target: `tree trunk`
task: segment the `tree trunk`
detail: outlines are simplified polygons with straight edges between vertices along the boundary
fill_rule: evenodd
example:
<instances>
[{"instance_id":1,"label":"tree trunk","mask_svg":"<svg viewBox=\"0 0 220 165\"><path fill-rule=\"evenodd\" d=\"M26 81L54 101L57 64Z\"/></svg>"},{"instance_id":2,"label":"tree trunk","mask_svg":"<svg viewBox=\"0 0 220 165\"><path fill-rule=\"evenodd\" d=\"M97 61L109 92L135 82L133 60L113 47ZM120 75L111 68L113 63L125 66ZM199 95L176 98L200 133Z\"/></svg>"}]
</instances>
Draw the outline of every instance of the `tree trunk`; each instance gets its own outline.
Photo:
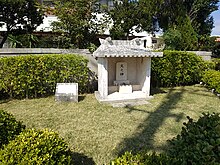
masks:
<instances>
[{"instance_id":1,"label":"tree trunk","mask_svg":"<svg viewBox=\"0 0 220 165\"><path fill-rule=\"evenodd\" d=\"M8 35L7 31L4 35L3 33L3 38L0 43L0 48L2 48L4 44L7 39Z\"/></svg>"}]
</instances>

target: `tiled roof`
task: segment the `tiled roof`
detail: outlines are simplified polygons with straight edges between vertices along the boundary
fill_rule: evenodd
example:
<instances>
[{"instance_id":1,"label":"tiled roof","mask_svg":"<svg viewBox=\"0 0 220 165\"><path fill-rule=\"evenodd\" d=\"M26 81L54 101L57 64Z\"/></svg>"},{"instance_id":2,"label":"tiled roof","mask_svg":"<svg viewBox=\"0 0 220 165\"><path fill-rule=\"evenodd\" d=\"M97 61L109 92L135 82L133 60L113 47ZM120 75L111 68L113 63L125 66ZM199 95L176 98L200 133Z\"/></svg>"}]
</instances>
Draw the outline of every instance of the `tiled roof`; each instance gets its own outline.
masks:
<instances>
[{"instance_id":1,"label":"tiled roof","mask_svg":"<svg viewBox=\"0 0 220 165\"><path fill-rule=\"evenodd\" d=\"M140 42L145 42L137 38L133 40L112 40L109 38L106 39L100 39L101 44L98 48L93 54L93 56L98 57L161 57L163 56L163 52L154 52L153 49L145 48L141 46L144 45Z\"/></svg>"}]
</instances>

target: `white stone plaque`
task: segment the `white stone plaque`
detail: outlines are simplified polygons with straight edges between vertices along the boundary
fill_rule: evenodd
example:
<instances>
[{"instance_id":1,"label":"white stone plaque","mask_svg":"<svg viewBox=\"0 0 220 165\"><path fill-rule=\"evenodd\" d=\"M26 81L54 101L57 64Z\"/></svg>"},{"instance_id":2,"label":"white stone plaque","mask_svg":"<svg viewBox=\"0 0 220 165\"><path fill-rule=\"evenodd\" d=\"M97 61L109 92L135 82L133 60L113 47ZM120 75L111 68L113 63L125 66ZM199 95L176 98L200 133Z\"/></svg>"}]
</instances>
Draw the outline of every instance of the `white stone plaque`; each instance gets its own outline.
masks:
<instances>
[{"instance_id":1,"label":"white stone plaque","mask_svg":"<svg viewBox=\"0 0 220 165\"><path fill-rule=\"evenodd\" d=\"M132 93L132 85L120 85L119 88L119 93L126 94Z\"/></svg>"},{"instance_id":2,"label":"white stone plaque","mask_svg":"<svg viewBox=\"0 0 220 165\"><path fill-rule=\"evenodd\" d=\"M128 80L127 79L127 63L125 62L119 62L117 63L116 64L116 81Z\"/></svg>"},{"instance_id":3,"label":"white stone plaque","mask_svg":"<svg viewBox=\"0 0 220 165\"><path fill-rule=\"evenodd\" d=\"M78 102L78 83L57 83L56 87L55 100L58 101L73 101Z\"/></svg>"},{"instance_id":4,"label":"white stone plaque","mask_svg":"<svg viewBox=\"0 0 220 165\"><path fill-rule=\"evenodd\" d=\"M64 93L68 94L69 93L76 94L77 93L77 89L78 87L77 83L58 83L57 86L57 93Z\"/></svg>"}]
</instances>

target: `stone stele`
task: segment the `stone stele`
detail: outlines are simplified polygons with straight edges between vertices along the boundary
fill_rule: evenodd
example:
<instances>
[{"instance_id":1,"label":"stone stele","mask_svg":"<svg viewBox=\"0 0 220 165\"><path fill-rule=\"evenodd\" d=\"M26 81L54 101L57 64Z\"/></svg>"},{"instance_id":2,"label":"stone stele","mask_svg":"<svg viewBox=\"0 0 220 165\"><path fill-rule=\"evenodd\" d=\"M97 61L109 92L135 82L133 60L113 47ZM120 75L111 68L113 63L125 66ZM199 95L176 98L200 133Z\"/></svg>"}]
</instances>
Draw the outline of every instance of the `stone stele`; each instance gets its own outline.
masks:
<instances>
[{"instance_id":1,"label":"stone stele","mask_svg":"<svg viewBox=\"0 0 220 165\"><path fill-rule=\"evenodd\" d=\"M78 83L57 83L56 87L55 100L55 101L60 102L65 102L69 101L74 102L78 102Z\"/></svg>"}]
</instances>

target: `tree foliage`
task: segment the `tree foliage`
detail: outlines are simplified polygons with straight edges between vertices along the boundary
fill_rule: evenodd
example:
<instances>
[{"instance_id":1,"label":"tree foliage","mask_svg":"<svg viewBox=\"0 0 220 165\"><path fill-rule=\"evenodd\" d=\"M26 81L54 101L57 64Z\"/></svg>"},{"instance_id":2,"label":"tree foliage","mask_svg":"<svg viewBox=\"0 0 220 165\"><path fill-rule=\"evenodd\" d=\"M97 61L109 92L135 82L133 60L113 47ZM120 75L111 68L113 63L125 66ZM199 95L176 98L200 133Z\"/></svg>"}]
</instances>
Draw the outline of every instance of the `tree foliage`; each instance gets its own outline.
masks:
<instances>
[{"instance_id":1,"label":"tree foliage","mask_svg":"<svg viewBox=\"0 0 220 165\"><path fill-rule=\"evenodd\" d=\"M8 35L11 34L17 35L18 34L31 33L39 25L43 22L43 15L41 11L37 6L37 1L35 0L0 0L0 27L3 27L5 24L6 30L6 31L2 33L3 38L1 42L0 43L0 48L4 46L3 45L7 39Z\"/></svg>"},{"instance_id":2,"label":"tree foliage","mask_svg":"<svg viewBox=\"0 0 220 165\"><path fill-rule=\"evenodd\" d=\"M128 37L131 33L132 35L132 28L136 26L136 30L138 30L139 24L138 13L139 15L138 3L137 1L123 0L119 2L118 1L114 1L114 8L108 12L108 13L113 21L113 26L110 31L111 35L114 39L120 39L126 37Z\"/></svg>"},{"instance_id":3,"label":"tree foliage","mask_svg":"<svg viewBox=\"0 0 220 165\"><path fill-rule=\"evenodd\" d=\"M194 30L188 17L186 17L186 18L178 20L179 25L174 28L170 28L164 33L163 37L166 44L166 46L165 48L169 50L193 50L197 49L198 41L196 32Z\"/></svg>"},{"instance_id":4,"label":"tree foliage","mask_svg":"<svg viewBox=\"0 0 220 165\"><path fill-rule=\"evenodd\" d=\"M162 3L162 0L158 0L154 1L150 0L123 0L119 1L115 0L114 3L114 8L108 12L108 13L113 21L113 26L111 30L110 31L112 37L117 39L120 38L128 38L128 36L133 34L135 30L137 32L143 31L152 32L153 32L158 30L159 28L156 17L156 15L159 10L160 3Z\"/></svg>"},{"instance_id":5,"label":"tree foliage","mask_svg":"<svg viewBox=\"0 0 220 165\"><path fill-rule=\"evenodd\" d=\"M166 30L177 25L178 25L178 19L188 17L190 20L192 26L196 33L200 35L206 34L210 34L213 27L213 17L209 15L214 11L219 9L217 4L219 0L171 0L164 0L163 4L162 2L160 13L158 13L158 18L160 25L160 27Z\"/></svg>"},{"instance_id":6,"label":"tree foliage","mask_svg":"<svg viewBox=\"0 0 220 165\"><path fill-rule=\"evenodd\" d=\"M159 30L159 27L157 15L161 12L161 6L164 0L139 0L139 13L138 17L141 29L148 32L154 32Z\"/></svg>"},{"instance_id":7,"label":"tree foliage","mask_svg":"<svg viewBox=\"0 0 220 165\"><path fill-rule=\"evenodd\" d=\"M182 48L177 50L191 50L195 49L204 50L205 46L204 46L208 41L207 36L210 36L213 26L213 18L210 14L214 11L218 9L217 2L218 4L219 0L184 0L186 1L180 0L164 0L164 2L161 6L161 12L157 16L160 27L164 30L166 36L166 33L170 34L170 31L174 31L177 29L181 36L181 40L183 41ZM171 35L171 40L175 40L175 34L173 39ZM178 45L179 43L174 43L173 48L176 44ZM168 44L170 43L165 43Z\"/></svg>"},{"instance_id":8,"label":"tree foliage","mask_svg":"<svg viewBox=\"0 0 220 165\"><path fill-rule=\"evenodd\" d=\"M172 37L171 33L175 34L171 40L176 40L179 35L178 43L174 43L177 45L181 42L182 46L177 50L204 49L204 42L207 42L207 36L210 36L213 25L213 19L210 14L214 11L218 9L218 4L219 0L153 0L122 0L120 1L114 0L115 8L114 8L108 12L114 24L111 30L111 34L113 38L124 38L132 34L132 30L141 31L145 31L153 33L161 29ZM176 47L175 45L172 47Z\"/></svg>"},{"instance_id":9,"label":"tree foliage","mask_svg":"<svg viewBox=\"0 0 220 165\"><path fill-rule=\"evenodd\" d=\"M94 35L96 31L92 25L93 25L91 20L92 20L94 16L92 13L93 11L93 7L95 3L95 0L57 0L55 3L54 14L58 17L59 21L53 23L53 30L56 31L62 32L64 37L66 37L70 39L70 43L69 47L71 47L84 48L88 46Z\"/></svg>"}]
</instances>

